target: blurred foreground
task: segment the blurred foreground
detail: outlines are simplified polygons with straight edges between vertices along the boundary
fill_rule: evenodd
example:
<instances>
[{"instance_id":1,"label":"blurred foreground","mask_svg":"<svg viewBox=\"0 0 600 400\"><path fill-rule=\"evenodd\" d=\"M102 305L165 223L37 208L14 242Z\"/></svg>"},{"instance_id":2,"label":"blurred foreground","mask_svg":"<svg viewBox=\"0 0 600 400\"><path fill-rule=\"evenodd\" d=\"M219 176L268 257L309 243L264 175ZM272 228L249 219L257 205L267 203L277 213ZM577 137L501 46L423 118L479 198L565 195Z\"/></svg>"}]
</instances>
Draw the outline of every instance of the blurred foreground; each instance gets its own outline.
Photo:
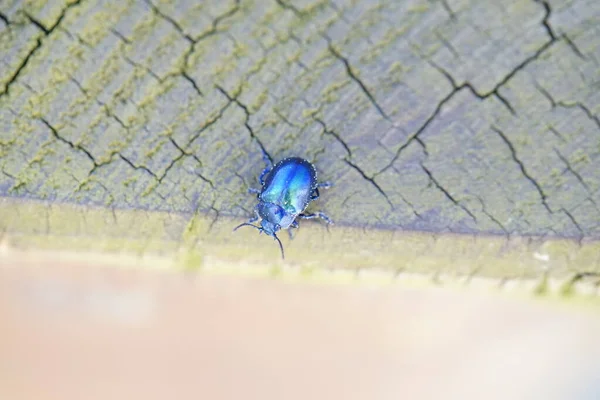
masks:
<instances>
[{"instance_id":1,"label":"blurred foreground","mask_svg":"<svg viewBox=\"0 0 600 400\"><path fill-rule=\"evenodd\" d=\"M453 290L382 286L287 283L280 280L152 270L115 268L45 256L4 252L0 260L0 399L132 399L136 398L265 399L596 399L600 398L600 319L595 308Z\"/></svg>"}]
</instances>

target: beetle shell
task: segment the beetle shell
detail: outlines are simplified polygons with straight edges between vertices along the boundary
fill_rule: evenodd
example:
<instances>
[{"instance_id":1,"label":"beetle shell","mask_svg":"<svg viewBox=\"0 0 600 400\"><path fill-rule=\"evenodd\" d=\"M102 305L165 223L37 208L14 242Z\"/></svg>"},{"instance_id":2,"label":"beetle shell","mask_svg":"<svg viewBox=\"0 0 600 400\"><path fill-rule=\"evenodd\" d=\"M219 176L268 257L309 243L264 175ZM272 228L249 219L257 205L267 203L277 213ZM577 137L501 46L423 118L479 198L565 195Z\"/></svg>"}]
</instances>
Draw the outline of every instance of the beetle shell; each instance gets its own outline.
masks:
<instances>
[{"instance_id":1,"label":"beetle shell","mask_svg":"<svg viewBox=\"0 0 600 400\"><path fill-rule=\"evenodd\" d=\"M289 228L299 214L303 212L312 199L312 195L317 187L317 171L311 163L301 158L294 157L284 159L277 163L270 172L261 191L258 196L260 202L257 208L258 213L267 226L262 226L267 230L271 230L271 225L278 225L280 230Z\"/></svg>"}]
</instances>

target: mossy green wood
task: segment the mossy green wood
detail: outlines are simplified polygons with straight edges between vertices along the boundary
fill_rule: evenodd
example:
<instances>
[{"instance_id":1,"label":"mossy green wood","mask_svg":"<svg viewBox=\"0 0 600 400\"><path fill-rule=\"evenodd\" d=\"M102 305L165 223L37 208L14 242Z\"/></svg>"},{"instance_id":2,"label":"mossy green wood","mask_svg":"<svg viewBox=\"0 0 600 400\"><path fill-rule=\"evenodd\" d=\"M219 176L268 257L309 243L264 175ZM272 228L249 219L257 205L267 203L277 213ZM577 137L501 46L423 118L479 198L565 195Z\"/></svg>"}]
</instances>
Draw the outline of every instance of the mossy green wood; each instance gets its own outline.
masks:
<instances>
[{"instance_id":1,"label":"mossy green wood","mask_svg":"<svg viewBox=\"0 0 600 400\"><path fill-rule=\"evenodd\" d=\"M298 155L315 163L322 179L337 183L318 203L339 226L425 232L437 238L455 232L471 235L499 235L500 242L516 236L565 237L586 241L600 238L600 102L598 84L600 77L600 7L597 1L386 1L170 1L29 1L1 0L0 13L0 197L45 201L50 216L60 204L82 204L114 210L138 209L182 216L205 215L210 219L250 217L255 199L245 193L262 169L261 146L275 159ZM67 214L44 235L58 234L77 223ZM91 223L77 230L97 238L107 234ZM248 256L247 239L231 238L224 230L219 240L241 240L239 253ZM357 253L387 246L385 242L370 248L351 246ZM298 240L315 240L301 229ZM151 242L160 230L139 239ZM333 244L323 237L324 254ZM162 230L181 231L166 224Z\"/></svg>"}]
</instances>

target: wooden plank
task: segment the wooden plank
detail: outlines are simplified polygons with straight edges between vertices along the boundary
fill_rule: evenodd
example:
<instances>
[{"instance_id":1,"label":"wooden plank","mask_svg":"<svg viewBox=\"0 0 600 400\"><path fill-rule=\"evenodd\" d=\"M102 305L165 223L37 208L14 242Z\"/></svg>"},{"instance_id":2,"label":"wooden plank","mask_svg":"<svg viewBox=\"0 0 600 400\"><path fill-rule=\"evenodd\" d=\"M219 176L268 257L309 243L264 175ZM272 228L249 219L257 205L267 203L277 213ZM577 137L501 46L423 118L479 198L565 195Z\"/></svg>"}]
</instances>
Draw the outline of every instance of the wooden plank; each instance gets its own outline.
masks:
<instances>
[{"instance_id":1,"label":"wooden plank","mask_svg":"<svg viewBox=\"0 0 600 400\"><path fill-rule=\"evenodd\" d=\"M600 75L600 4L596 1L551 2L518 0L494 1L263 1L52 1L24 2L4 0L0 5L0 196L24 203L5 207L49 207L43 214L52 215L65 204L99 207L127 220L130 208L174 217L142 240L171 236L182 244L183 228L196 218L225 224L250 217L255 199L246 192L262 169L261 148L275 160L296 154L315 162L320 178L336 183L313 207L326 211L339 226L372 230L420 232L428 238L496 235L498 243L511 243L512 237L572 239L575 260L579 243L600 238L600 100L598 86ZM64 207L63 217L40 235L62 237L61 232L100 238L110 237L108 225L84 222L80 231L69 230L81 222ZM3 223L3 229L15 235L15 224ZM339 243L326 240L324 246L334 252ZM217 235L223 241L231 240L228 232L219 230ZM598 270L596 260L578 269ZM24 221L22 231L30 236L30 227ZM240 243L238 251L250 250Z\"/></svg>"}]
</instances>

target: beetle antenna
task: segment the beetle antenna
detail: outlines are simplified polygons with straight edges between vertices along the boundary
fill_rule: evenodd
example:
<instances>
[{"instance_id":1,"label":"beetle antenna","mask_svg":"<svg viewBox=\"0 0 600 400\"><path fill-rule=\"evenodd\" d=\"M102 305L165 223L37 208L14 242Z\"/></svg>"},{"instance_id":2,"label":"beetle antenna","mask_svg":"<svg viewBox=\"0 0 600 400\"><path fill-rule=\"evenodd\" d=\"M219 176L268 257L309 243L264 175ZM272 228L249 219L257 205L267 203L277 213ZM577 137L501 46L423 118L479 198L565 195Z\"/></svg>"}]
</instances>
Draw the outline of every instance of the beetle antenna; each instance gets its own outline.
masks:
<instances>
[{"instance_id":1,"label":"beetle antenna","mask_svg":"<svg viewBox=\"0 0 600 400\"><path fill-rule=\"evenodd\" d=\"M276 234L273 234L274 237L278 243L281 251L282 259L285 259L284 254L284 252L282 244L280 240L277 236Z\"/></svg>"},{"instance_id":2,"label":"beetle antenna","mask_svg":"<svg viewBox=\"0 0 600 400\"><path fill-rule=\"evenodd\" d=\"M232 230L235 231L241 227L244 226L250 226L255 228L262 232L262 228L257 226L250 223L243 223L237 226L237 227Z\"/></svg>"},{"instance_id":3,"label":"beetle antenna","mask_svg":"<svg viewBox=\"0 0 600 400\"><path fill-rule=\"evenodd\" d=\"M255 228L259 230L260 234L261 233L265 230L261 227L257 226L250 223L242 223L232 230L235 231L241 227L244 226L250 226ZM281 251L282 259L285 259L284 254L284 252L282 244L280 240L275 233L272 235L278 243Z\"/></svg>"}]
</instances>

